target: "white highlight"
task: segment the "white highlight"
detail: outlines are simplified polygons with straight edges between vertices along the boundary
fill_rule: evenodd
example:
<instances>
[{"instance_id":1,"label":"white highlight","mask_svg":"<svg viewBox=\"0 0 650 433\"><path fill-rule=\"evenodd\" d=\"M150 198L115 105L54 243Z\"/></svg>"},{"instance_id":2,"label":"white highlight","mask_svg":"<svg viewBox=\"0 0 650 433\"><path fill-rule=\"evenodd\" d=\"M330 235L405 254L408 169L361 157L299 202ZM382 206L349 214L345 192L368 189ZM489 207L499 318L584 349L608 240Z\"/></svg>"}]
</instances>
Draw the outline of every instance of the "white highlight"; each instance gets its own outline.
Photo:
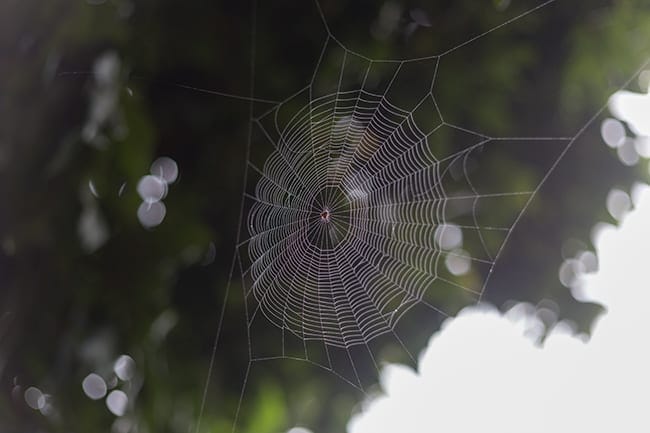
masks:
<instances>
[{"instance_id":1,"label":"white highlight","mask_svg":"<svg viewBox=\"0 0 650 433\"><path fill-rule=\"evenodd\" d=\"M451 250L460 247L462 244L462 232L460 228L456 225L452 224L442 224L438 226L435 232L435 239L440 248L444 250Z\"/></svg>"},{"instance_id":2,"label":"white highlight","mask_svg":"<svg viewBox=\"0 0 650 433\"><path fill-rule=\"evenodd\" d=\"M24 395L24 399L28 406L35 410L39 410L43 408L46 402L45 397L41 390L35 387L30 387L26 389Z\"/></svg>"},{"instance_id":3,"label":"white highlight","mask_svg":"<svg viewBox=\"0 0 650 433\"><path fill-rule=\"evenodd\" d=\"M97 400L102 398L106 395L107 389L106 383L102 377L94 373L90 373L92 374L87 375L82 382L82 388L87 397L93 400Z\"/></svg>"},{"instance_id":4,"label":"white highlight","mask_svg":"<svg viewBox=\"0 0 650 433\"><path fill-rule=\"evenodd\" d=\"M152 175L146 175L141 178L136 187L138 193L145 203L154 203L159 201L165 197L167 193L167 184L162 178Z\"/></svg>"},{"instance_id":5,"label":"white highlight","mask_svg":"<svg viewBox=\"0 0 650 433\"><path fill-rule=\"evenodd\" d=\"M639 137L635 140L634 145L635 143L635 149L639 155L640 156L644 158L650 158L650 138L648 137Z\"/></svg>"},{"instance_id":6,"label":"white highlight","mask_svg":"<svg viewBox=\"0 0 650 433\"><path fill-rule=\"evenodd\" d=\"M502 433L573 432L607 433L615 431L650 431L650 420L645 414L650 395L650 352L646 333L650 326L647 307L650 303L650 292L647 288L648 259L650 253L650 189L646 185L638 195L638 208L627 215L618 229L612 226L600 229L595 243L601 265L598 274L580 274L582 297L603 304L609 311L595 323L591 340L587 344L571 334L571 327L563 321L554 326L542 346L536 345L523 335L528 332L534 340L544 326L525 308L514 308L503 316L493 309L465 308L456 319L446 321L440 332L433 336L419 363L421 371L415 372L404 366L390 365L382 372L381 382L386 395L373 401L348 423L348 433L412 433L425 431Z\"/></svg>"},{"instance_id":7,"label":"white highlight","mask_svg":"<svg viewBox=\"0 0 650 433\"><path fill-rule=\"evenodd\" d=\"M622 143L617 149L617 154L619 158L622 163L628 166L632 166L638 163L640 158L639 154L636 149L635 140L630 138L624 138Z\"/></svg>"},{"instance_id":8,"label":"white highlight","mask_svg":"<svg viewBox=\"0 0 650 433\"><path fill-rule=\"evenodd\" d=\"M127 381L132 379L135 373L135 361L128 355L121 355L116 361L114 365L114 371L117 377L123 381Z\"/></svg>"},{"instance_id":9,"label":"white highlight","mask_svg":"<svg viewBox=\"0 0 650 433\"><path fill-rule=\"evenodd\" d=\"M106 399L106 405L110 412L117 416L122 416L126 411L128 403L128 397L123 391L119 390L115 390L110 393Z\"/></svg>"},{"instance_id":10,"label":"white highlight","mask_svg":"<svg viewBox=\"0 0 650 433\"><path fill-rule=\"evenodd\" d=\"M137 213L138 218L142 225L146 228L150 228L154 227L158 225L163 221L166 214L166 208L163 202L157 202L151 203L143 202L139 207Z\"/></svg>"},{"instance_id":11,"label":"white highlight","mask_svg":"<svg viewBox=\"0 0 650 433\"><path fill-rule=\"evenodd\" d=\"M168 157L158 157L152 164L150 170L151 174L158 177L168 184L174 183L178 176L178 167L176 162L172 159Z\"/></svg>"},{"instance_id":12,"label":"white highlight","mask_svg":"<svg viewBox=\"0 0 650 433\"><path fill-rule=\"evenodd\" d=\"M152 228L161 224L166 215L166 207L162 201L167 195L169 185L177 180L179 172L177 163L172 159L168 157L158 157L152 164L150 168L151 175L146 175L141 178L138 183L136 189L143 201L139 207L137 213L138 218L141 224L146 228ZM125 186L123 183L119 193L121 195Z\"/></svg>"},{"instance_id":13,"label":"white highlight","mask_svg":"<svg viewBox=\"0 0 650 433\"><path fill-rule=\"evenodd\" d=\"M295 428L291 428L287 433L312 433L311 430L301 427L293 427Z\"/></svg>"},{"instance_id":14,"label":"white highlight","mask_svg":"<svg viewBox=\"0 0 650 433\"><path fill-rule=\"evenodd\" d=\"M604 120L601 126L601 135L606 144L610 147L615 148L619 147L623 142L626 136L625 129L622 123L618 120L609 118Z\"/></svg>"},{"instance_id":15,"label":"white highlight","mask_svg":"<svg viewBox=\"0 0 650 433\"><path fill-rule=\"evenodd\" d=\"M609 105L611 112L619 119L625 121L633 132L638 135L650 136L650 122L647 121L650 119L650 98L649 94L640 94L628 91L619 91L610 98Z\"/></svg>"},{"instance_id":16,"label":"white highlight","mask_svg":"<svg viewBox=\"0 0 650 433\"><path fill-rule=\"evenodd\" d=\"M471 268L471 258L468 253L460 249L457 249L448 254L445 260L445 264L448 268L449 272L456 276L459 276L467 274Z\"/></svg>"},{"instance_id":17,"label":"white highlight","mask_svg":"<svg viewBox=\"0 0 650 433\"><path fill-rule=\"evenodd\" d=\"M606 202L607 209L610 214L617 220L621 220L624 216L631 208L632 204L629 195L623 191L616 189L612 189L608 194Z\"/></svg>"}]
</instances>

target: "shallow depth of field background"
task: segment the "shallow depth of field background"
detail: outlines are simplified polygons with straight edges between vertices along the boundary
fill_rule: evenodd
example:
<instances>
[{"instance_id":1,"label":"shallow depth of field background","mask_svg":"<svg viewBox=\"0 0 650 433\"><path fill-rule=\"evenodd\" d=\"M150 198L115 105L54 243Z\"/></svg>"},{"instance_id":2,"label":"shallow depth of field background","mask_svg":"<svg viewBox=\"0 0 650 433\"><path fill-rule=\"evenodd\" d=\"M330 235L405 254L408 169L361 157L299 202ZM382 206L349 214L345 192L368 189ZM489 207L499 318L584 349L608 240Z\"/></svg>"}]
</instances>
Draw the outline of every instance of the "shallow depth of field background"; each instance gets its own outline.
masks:
<instances>
[{"instance_id":1,"label":"shallow depth of field background","mask_svg":"<svg viewBox=\"0 0 650 433\"><path fill-rule=\"evenodd\" d=\"M250 104L209 92L247 95L252 60L261 97L284 98L307 82L323 42L324 30L312 2L258 2L254 12L249 2L91 0L6 0L0 8L0 432L187 432L196 429L220 311L225 308L224 329L208 385L200 432L230 432L237 409L248 351L241 298L234 295L222 306L229 276L239 216ZM328 373L302 362L286 360L262 364L252 373L236 430L243 433L305 432L324 433L397 431L476 431L476 421L484 431L631 431L643 425L635 406L647 400L647 374L640 363L647 356L645 308L648 213L643 184L649 182L648 73L642 66L650 57L650 8L641 0L555 1L478 39L449 56L436 90L450 117L459 124L497 136L579 136L525 213L497 264L479 309L462 311L458 319L448 322L403 319L410 346L423 357L421 366L386 367L366 397ZM334 34L349 47L372 58L417 58L450 49L543 3L532 0L412 2L322 1L321 6ZM503 169L502 190L546 172L535 163L556 150L540 147L515 155L504 154L490 162ZM381 362L408 363L393 347L386 347ZM440 292L439 302L457 310L452 296ZM254 16L256 57L250 57ZM481 278L479 269L468 269L468 278ZM617 233L599 223L624 226ZM230 290L242 290L235 278Z\"/></svg>"}]
</instances>

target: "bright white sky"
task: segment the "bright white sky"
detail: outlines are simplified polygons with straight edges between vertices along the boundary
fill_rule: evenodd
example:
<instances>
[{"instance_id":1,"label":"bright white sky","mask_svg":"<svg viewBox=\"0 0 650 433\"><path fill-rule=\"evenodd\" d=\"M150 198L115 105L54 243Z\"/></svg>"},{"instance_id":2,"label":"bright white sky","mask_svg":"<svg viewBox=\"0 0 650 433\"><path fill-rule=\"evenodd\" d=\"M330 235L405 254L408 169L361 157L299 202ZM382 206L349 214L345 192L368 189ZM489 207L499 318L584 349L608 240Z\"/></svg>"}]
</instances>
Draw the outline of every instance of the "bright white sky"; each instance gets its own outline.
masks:
<instances>
[{"instance_id":1,"label":"bright white sky","mask_svg":"<svg viewBox=\"0 0 650 433\"><path fill-rule=\"evenodd\" d=\"M419 372L400 365L388 365L380 375L383 394L365 403L361 412L352 417L348 425L348 433L421 433L425 432L462 433L610 433L614 432L637 433L650 432L650 248L650 186L637 184L630 193L612 189L604 205L620 223L618 227L600 224L594 238L599 264L598 272L590 274L565 272L577 264L580 269L579 260L567 260L559 272L560 280L571 282L572 291L578 298L600 303L608 310L594 325L591 339L587 342L573 334L567 324L560 322L550 332L543 345L538 344L542 324L535 316L533 306L518 305L503 315L494 309L474 307L465 308L456 318L447 320L440 331L433 336L419 360ZM610 112L619 119L606 119L601 126L603 142L615 149L622 164L635 165L650 156L650 95L621 91L610 98ZM650 88L650 70L641 74L639 82L642 88ZM623 122L639 137L627 137ZM306 428L292 428L289 433L310 433Z\"/></svg>"},{"instance_id":2,"label":"bright white sky","mask_svg":"<svg viewBox=\"0 0 650 433\"><path fill-rule=\"evenodd\" d=\"M483 433L650 432L650 282L650 186L637 184L631 198L621 191L609 195L607 206L614 215L621 218L620 227L602 226L595 239L600 268L597 273L583 275L575 295L600 303L608 310L596 323L589 343L573 336L566 324L557 324L542 346L533 341L541 325L524 305L517 306L504 315L492 309L472 307L463 310L457 318L448 320L440 331L432 337L427 348L420 358L418 372L400 365L390 365L382 372L381 383L384 394L370 401L348 424L348 433L479 432ZM610 108L613 114L627 122L635 133L650 132L650 99L649 95L620 92L611 99ZM622 147L625 136L612 140L618 129L610 127L615 120L603 123L603 137L611 147ZM634 203L635 210L625 213L625 199ZM619 152L622 163L634 160Z\"/></svg>"},{"instance_id":3,"label":"bright white sky","mask_svg":"<svg viewBox=\"0 0 650 433\"><path fill-rule=\"evenodd\" d=\"M597 248L601 266L598 273L587 276L583 294L607 307L608 313L596 323L591 340L587 343L570 335L566 327L557 325L541 348L523 335L535 322L518 307L503 316L494 310L467 308L455 319L448 321L442 331L433 336L419 363L421 370L417 373L403 366L391 365L382 373L382 387L386 394L369 403L362 413L352 419L348 427L348 433L480 432L484 433L581 432L599 433L624 432L650 432L648 409L650 402L650 313L650 286L647 281L650 261L650 189L646 186L640 196L637 209L627 215L620 228L607 228L598 235Z\"/></svg>"}]
</instances>

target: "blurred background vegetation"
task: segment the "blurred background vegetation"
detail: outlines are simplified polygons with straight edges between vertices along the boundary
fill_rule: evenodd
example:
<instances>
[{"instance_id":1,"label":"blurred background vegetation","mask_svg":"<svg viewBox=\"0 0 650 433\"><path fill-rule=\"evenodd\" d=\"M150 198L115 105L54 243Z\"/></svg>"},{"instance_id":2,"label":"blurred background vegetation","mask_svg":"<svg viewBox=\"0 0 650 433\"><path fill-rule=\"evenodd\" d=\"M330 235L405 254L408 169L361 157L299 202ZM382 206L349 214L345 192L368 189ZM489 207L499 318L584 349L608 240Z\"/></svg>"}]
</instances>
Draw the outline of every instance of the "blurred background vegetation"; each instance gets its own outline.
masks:
<instances>
[{"instance_id":1,"label":"blurred background vegetation","mask_svg":"<svg viewBox=\"0 0 650 433\"><path fill-rule=\"evenodd\" d=\"M282 100L308 83L327 33L313 2L259 1L254 12L250 2L225 2L149 0L4 0L0 5L0 380L0 432L186 432L196 426L216 329L229 277L238 224L249 119L249 102L210 94L209 90L247 96L250 86L252 17L256 17L255 97ZM650 54L650 6L644 0L580 0L554 2L444 57L435 90L449 122L496 136L573 136L635 72ZM557 278L563 258L589 248L589 231L596 221L608 219L604 205L606 193L613 185L624 189L648 172L620 163L614 151L602 145L597 121L572 146L517 226L485 293L485 300L503 308L514 300L557 305L559 316L575 321L577 330L587 330L599 307L577 302ZM373 59L405 59L441 53L542 3L534 0L452 1L322 1L321 6L334 35L350 48ZM329 374L305 363L286 360L260 364L251 371L238 430L247 433L281 432L298 423L321 433L340 432L361 395ZM209 384L201 432L230 431L248 358L242 298L228 296L224 326ZM137 216L141 200L135 187L159 156L171 157L179 166L179 177L167 190L165 219L157 227L145 228ZM536 147L533 154L502 154L495 164L511 175L499 180L502 188L522 177L544 174L534 161L557 155L557 149ZM405 317L404 331L416 353L440 324L413 315ZM113 395L111 411L101 391L95 401L84 392L82 381L95 372ZM230 288L234 294L241 288L236 278Z\"/></svg>"}]
</instances>

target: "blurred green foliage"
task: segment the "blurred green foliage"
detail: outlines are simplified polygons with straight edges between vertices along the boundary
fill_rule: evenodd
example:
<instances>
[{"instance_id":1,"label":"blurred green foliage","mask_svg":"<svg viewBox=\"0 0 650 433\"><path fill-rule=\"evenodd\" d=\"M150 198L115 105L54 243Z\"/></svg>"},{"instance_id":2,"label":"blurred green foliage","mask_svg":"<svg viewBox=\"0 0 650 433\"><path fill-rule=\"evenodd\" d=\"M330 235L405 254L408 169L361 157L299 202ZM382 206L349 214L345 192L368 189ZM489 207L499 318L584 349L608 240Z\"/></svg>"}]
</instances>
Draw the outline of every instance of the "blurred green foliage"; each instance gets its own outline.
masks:
<instances>
[{"instance_id":1,"label":"blurred green foliage","mask_svg":"<svg viewBox=\"0 0 650 433\"><path fill-rule=\"evenodd\" d=\"M6 0L0 4L0 275L0 431L102 432L184 432L196 425L218 320L230 276L239 215L249 116L249 102L212 95L211 90L246 96L250 85L251 18L256 17L255 89L257 97L282 100L308 83L326 34L313 2L258 2L255 14L247 2L156 1ZM449 122L496 136L574 135L649 55L650 10L643 0L581 0L554 3L446 55L439 69L434 92ZM621 165L601 142L596 121L565 156L514 232L484 298L500 306L513 299L535 303L546 297L559 302L562 314L586 329L599 308L577 303L556 279L563 242L572 237L587 242L592 224L605 216L604 198L611 185L626 186L640 174ZM442 53L540 4L531 0L469 1L323 2L322 7L334 35L349 47L369 57L406 59ZM289 360L260 363L250 372L238 430L247 433L281 432L298 423L321 433L340 432L361 394L325 371L304 363ZM207 392L201 432L230 432L248 360L241 282L235 278L231 282L223 329ZM160 154L177 160L181 179L169 188L165 221L154 229L144 229L135 215L140 202L135 186ZM124 352L136 360L136 378L114 383L131 398L125 417L116 418L103 403L86 398L80 384L93 371L111 380L113 361ZM535 159L548 159L557 148L497 154L484 163L503 175L490 181L503 190L528 190L541 176ZM416 353L440 324L414 314L405 318L405 330ZM105 228L105 240L85 244L79 223L85 214ZM22 393L32 385L49 395L47 409L40 412L27 406ZM114 98L112 108L88 131L101 90ZM103 58L114 58L115 75L103 82L95 65ZM455 311L467 302L439 292L435 301ZM382 359L408 361L392 346L381 348ZM413 10L426 16L431 26L414 26ZM329 59L330 75L339 73L335 61ZM496 206L492 212L496 219L508 209ZM475 272L467 280L481 280Z\"/></svg>"}]
</instances>

